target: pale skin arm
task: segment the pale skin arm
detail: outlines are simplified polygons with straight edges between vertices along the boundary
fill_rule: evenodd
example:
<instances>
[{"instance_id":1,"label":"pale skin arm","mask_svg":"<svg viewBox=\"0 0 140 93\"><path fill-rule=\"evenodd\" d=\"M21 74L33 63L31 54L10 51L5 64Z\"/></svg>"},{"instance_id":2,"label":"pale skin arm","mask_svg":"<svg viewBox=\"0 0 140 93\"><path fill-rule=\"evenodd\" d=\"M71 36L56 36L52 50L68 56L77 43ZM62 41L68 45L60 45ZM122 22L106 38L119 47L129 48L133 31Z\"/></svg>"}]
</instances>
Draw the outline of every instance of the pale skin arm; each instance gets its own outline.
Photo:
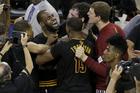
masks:
<instances>
[{"instance_id":1,"label":"pale skin arm","mask_svg":"<svg viewBox=\"0 0 140 93\"><path fill-rule=\"evenodd\" d=\"M115 90L115 86L117 81L116 81L112 79L111 79L106 90L106 93L116 93Z\"/></svg>"},{"instance_id":2,"label":"pale skin arm","mask_svg":"<svg viewBox=\"0 0 140 93\"><path fill-rule=\"evenodd\" d=\"M111 78L107 87L106 92L107 93L116 93L115 90L116 83L121 76L120 74L122 73L123 69L121 66L119 68L116 64L114 71L112 73Z\"/></svg>"},{"instance_id":3,"label":"pale skin arm","mask_svg":"<svg viewBox=\"0 0 140 93\"><path fill-rule=\"evenodd\" d=\"M22 16L17 18L16 18L14 22L15 23L20 21L24 19L24 16Z\"/></svg>"},{"instance_id":4,"label":"pale skin arm","mask_svg":"<svg viewBox=\"0 0 140 93\"><path fill-rule=\"evenodd\" d=\"M0 53L2 54L1 56L0 54L0 61L2 58L2 55L4 55L10 48L12 45L12 43L8 42L10 41L7 41L2 49Z\"/></svg>"},{"instance_id":5,"label":"pale skin arm","mask_svg":"<svg viewBox=\"0 0 140 93\"><path fill-rule=\"evenodd\" d=\"M21 44L22 44L25 57L26 70L27 69L29 73L30 75L31 73L33 68L33 64L31 56L29 52L29 51L26 46L27 44L28 36L27 38L27 33L24 34L26 35L21 34Z\"/></svg>"}]
</instances>

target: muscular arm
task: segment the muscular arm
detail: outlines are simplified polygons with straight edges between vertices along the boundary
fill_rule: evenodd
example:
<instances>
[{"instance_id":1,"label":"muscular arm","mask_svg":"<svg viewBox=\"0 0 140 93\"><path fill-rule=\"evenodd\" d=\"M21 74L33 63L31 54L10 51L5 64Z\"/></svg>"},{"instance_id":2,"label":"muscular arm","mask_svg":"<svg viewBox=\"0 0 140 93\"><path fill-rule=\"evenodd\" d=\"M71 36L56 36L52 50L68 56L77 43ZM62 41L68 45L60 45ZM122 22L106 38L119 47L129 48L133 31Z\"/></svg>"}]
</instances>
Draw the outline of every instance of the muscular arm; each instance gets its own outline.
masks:
<instances>
[{"instance_id":1,"label":"muscular arm","mask_svg":"<svg viewBox=\"0 0 140 93\"><path fill-rule=\"evenodd\" d=\"M28 42L27 44L27 48L28 48L30 52L35 53L39 54L37 53L43 53L50 47L48 45L44 44L37 44L33 42Z\"/></svg>"},{"instance_id":2,"label":"muscular arm","mask_svg":"<svg viewBox=\"0 0 140 93\"><path fill-rule=\"evenodd\" d=\"M61 49L63 44L60 42L57 43L45 52L45 53L37 55L36 61L38 65L45 64L43 63L49 62L56 58L59 58L61 54L62 50L63 49Z\"/></svg>"}]
</instances>

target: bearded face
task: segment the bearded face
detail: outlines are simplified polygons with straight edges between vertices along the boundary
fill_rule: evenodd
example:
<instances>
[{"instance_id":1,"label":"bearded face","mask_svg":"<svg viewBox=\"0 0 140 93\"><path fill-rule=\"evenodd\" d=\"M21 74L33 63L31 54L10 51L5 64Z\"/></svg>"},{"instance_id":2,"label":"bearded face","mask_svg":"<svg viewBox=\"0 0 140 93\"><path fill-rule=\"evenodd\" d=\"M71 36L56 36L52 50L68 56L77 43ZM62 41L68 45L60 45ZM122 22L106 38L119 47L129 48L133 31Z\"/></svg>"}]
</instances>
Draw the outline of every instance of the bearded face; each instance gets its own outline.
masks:
<instances>
[{"instance_id":1,"label":"bearded face","mask_svg":"<svg viewBox=\"0 0 140 93\"><path fill-rule=\"evenodd\" d=\"M43 25L42 25L45 31L46 30L53 32L59 28L59 26L56 19L53 15L49 14L47 11L43 13L45 14L42 15L42 21Z\"/></svg>"}]
</instances>

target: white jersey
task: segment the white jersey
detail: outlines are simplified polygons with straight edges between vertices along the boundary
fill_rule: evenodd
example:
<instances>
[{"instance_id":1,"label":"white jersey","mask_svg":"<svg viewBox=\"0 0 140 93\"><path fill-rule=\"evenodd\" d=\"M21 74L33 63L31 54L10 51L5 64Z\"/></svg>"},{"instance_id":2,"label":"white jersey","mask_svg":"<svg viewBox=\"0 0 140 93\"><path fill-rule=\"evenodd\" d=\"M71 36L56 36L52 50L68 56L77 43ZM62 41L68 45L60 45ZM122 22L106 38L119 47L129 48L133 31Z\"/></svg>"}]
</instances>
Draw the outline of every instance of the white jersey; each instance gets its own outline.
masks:
<instances>
[{"instance_id":1,"label":"white jersey","mask_svg":"<svg viewBox=\"0 0 140 93\"><path fill-rule=\"evenodd\" d=\"M26 20L28 20L32 27L33 33L34 33L34 37L40 33L42 32L42 31L41 27L37 21L37 16L38 12L40 12L42 10L46 10L50 13L54 15L54 16L57 20L58 23L60 23L59 15L58 14L54 7L46 0L42 0L39 4L35 5L34 4L30 4L26 11L24 18Z\"/></svg>"}]
</instances>

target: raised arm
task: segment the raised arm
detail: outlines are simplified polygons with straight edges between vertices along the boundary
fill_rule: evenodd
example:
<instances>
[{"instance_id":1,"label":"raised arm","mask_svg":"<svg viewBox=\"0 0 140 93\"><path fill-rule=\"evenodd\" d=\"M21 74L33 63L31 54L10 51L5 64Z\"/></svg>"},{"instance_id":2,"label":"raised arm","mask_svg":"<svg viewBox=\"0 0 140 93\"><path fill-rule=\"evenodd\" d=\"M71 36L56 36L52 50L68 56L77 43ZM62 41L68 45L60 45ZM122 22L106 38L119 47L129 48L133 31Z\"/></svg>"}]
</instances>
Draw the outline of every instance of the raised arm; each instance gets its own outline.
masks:
<instances>
[{"instance_id":1,"label":"raised arm","mask_svg":"<svg viewBox=\"0 0 140 93\"><path fill-rule=\"evenodd\" d=\"M115 90L116 83L121 76L120 74L121 74L123 70L121 66L119 68L116 64L114 71L112 73L111 78L107 87L106 92L107 93L116 93Z\"/></svg>"},{"instance_id":2,"label":"raised arm","mask_svg":"<svg viewBox=\"0 0 140 93\"><path fill-rule=\"evenodd\" d=\"M12 45L12 43L11 43L8 41L7 41L4 46L0 52L0 62L1 60L3 55L9 50Z\"/></svg>"},{"instance_id":3,"label":"raised arm","mask_svg":"<svg viewBox=\"0 0 140 93\"><path fill-rule=\"evenodd\" d=\"M25 68L27 71L26 70L27 74L31 74L33 68L33 64L31 56L29 52L29 51L26 46L27 46L27 39L28 41L27 33L24 34L26 35L21 34L21 44L22 44L25 57L25 61L26 67Z\"/></svg>"}]
</instances>

